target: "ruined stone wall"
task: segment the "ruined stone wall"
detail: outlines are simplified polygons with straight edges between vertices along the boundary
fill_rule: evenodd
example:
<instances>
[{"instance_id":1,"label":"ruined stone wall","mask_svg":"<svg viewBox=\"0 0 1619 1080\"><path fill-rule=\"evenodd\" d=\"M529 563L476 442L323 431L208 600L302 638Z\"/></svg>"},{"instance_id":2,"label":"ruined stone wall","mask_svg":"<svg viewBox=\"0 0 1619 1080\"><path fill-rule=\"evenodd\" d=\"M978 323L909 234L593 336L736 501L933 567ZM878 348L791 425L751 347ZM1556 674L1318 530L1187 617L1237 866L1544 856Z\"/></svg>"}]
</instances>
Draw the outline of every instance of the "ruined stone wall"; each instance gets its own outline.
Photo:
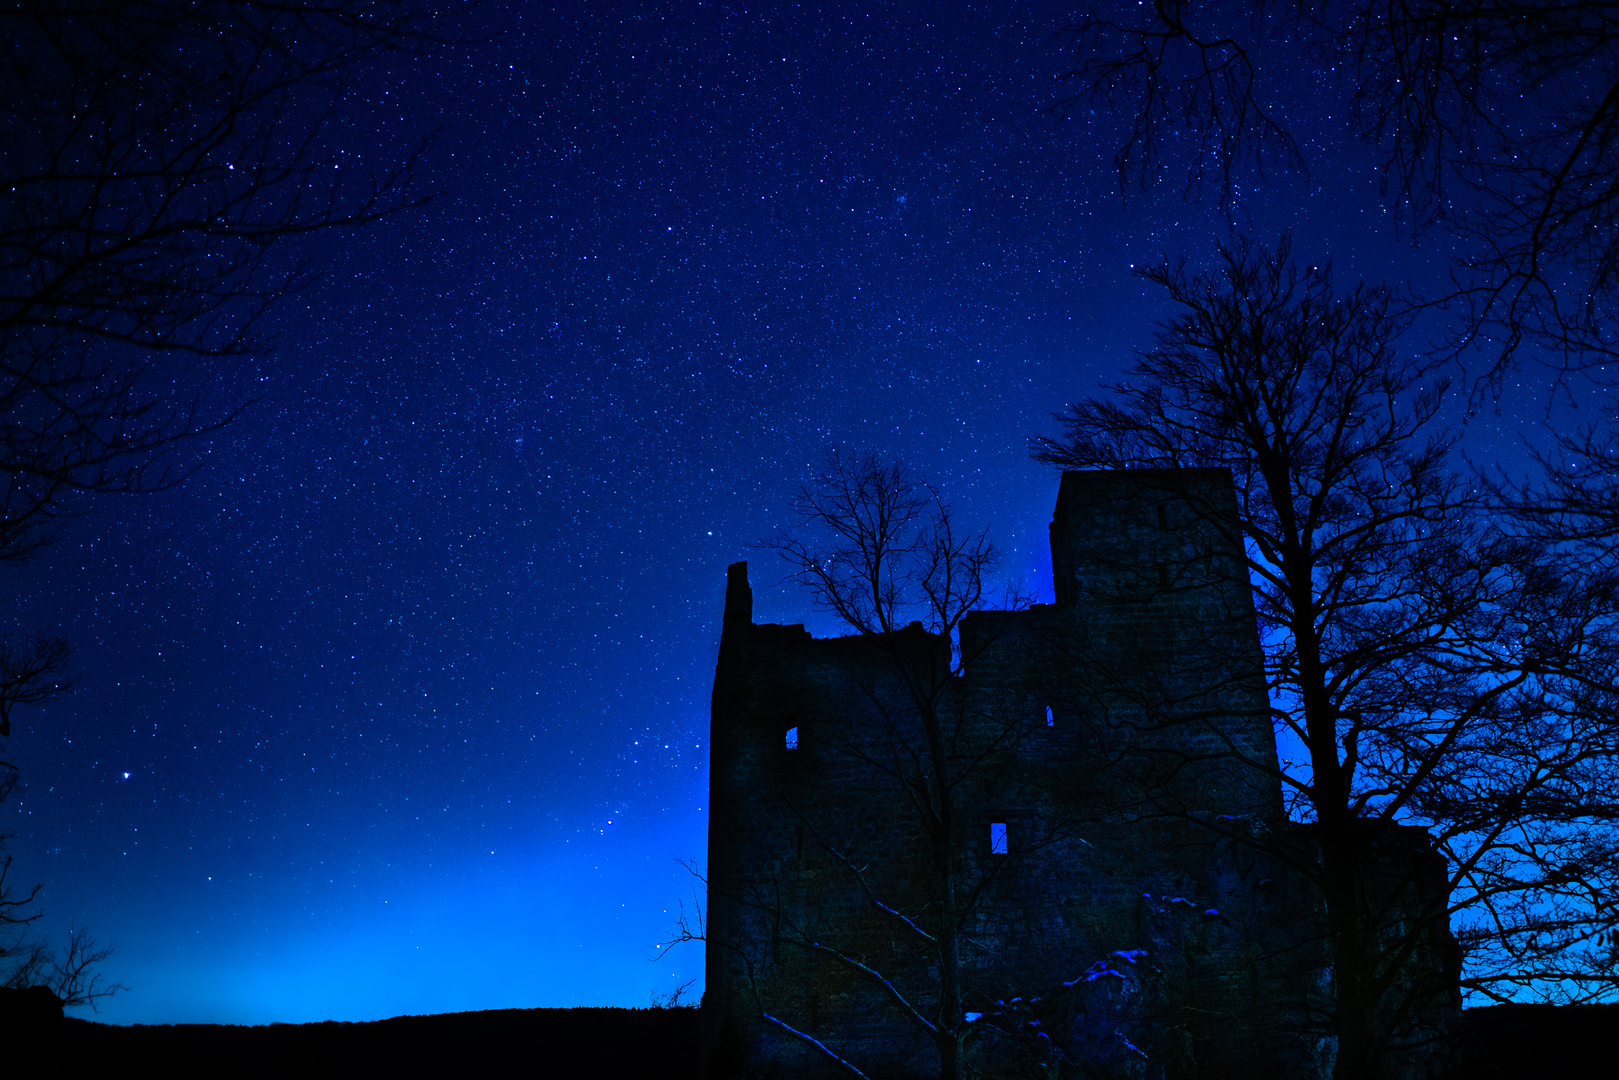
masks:
<instances>
[{"instance_id":1,"label":"ruined stone wall","mask_svg":"<svg viewBox=\"0 0 1619 1080\"><path fill-rule=\"evenodd\" d=\"M831 954L858 960L924 1012L937 1001L937 973L917 936L873 900L926 924L940 901L918 810L900 779L919 744L917 686L928 688L951 740L959 827L951 845L953 878L967 895L964 1009L983 1014L977 1064L1003 1076L1059 1053L1095 1075L1134 1075L1148 1050L1167 1076L1311 1077L1331 1070L1321 1022L1330 1000L1318 898L1290 861L1305 865L1308 844L1285 825L1252 602L1241 552L1231 478L1223 469L1064 474L1051 531L1056 603L1021 612L976 612L961 625L962 677L950 677L951 644L916 627L880 638L813 639L801 626L754 625L745 563L732 566L713 698L705 1046L713 1077L822 1074L827 1056L780 1027L789 1024L879 1077L926 1075L936 1062L928 1037L882 985Z\"/></svg>"},{"instance_id":2,"label":"ruined stone wall","mask_svg":"<svg viewBox=\"0 0 1619 1080\"><path fill-rule=\"evenodd\" d=\"M909 702L891 659L860 638L815 640L800 626L756 626L739 618L727 622L715 692L711 774L707 994L705 1014L731 1018L748 1062L769 1058L799 1069L812 1067L816 1056L760 1019L765 1011L809 1032L834 1033L840 1048L886 1075L901 1076L921 1049L896 1034L904 1025L881 1000L872 1002L872 981L802 946L819 939L888 973L913 994L927 973L910 970L907 942L896 940L886 919L873 910L849 864L831 853L877 867L871 883L892 904L910 909L926 904L926 884L911 872L928 861L915 809L875 762L889 749L884 735L909 720ZM949 664L949 644L919 631L905 632L897 646L920 666ZM747 587L740 564L732 569L732 596ZM789 749L787 732L797 731L797 745Z\"/></svg>"},{"instance_id":3,"label":"ruined stone wall","mask_svg":"<svg viewBox=\"0 0 1619 1080\"><path fill-rule=\"evenodd\" d=\"M1280 1038L1320 968L1318 954L1301 963L1297 940L1314 934L1320 914L1309 905L1276 911L1270 890L1285 871L1251 842L1282 827L1280 788L1250 591L1234 525L1236 510L1229 475L1222 470L1065 474L1051 530L1057 604L1020 613L983 613L963 626L962 645L971 693L1006 703L1028 702L1029 729L1018 748L1014 783L984 793L987 810L1027 819L1049 805L1073 839L1020 860L986 906L986 919L1013 912L1025 925L1002 950L1008 981L1045 989L1046 1010L1064 1014L1042 1022L1064 1026L1068 1055L1126 1067L1123 1027L1190 1075L1306 1075L1297 1039ZM1115 992L1113 1002L1051 991L1119 951L1146 956L1099 981Z\"/></svg>"}]
</instances>

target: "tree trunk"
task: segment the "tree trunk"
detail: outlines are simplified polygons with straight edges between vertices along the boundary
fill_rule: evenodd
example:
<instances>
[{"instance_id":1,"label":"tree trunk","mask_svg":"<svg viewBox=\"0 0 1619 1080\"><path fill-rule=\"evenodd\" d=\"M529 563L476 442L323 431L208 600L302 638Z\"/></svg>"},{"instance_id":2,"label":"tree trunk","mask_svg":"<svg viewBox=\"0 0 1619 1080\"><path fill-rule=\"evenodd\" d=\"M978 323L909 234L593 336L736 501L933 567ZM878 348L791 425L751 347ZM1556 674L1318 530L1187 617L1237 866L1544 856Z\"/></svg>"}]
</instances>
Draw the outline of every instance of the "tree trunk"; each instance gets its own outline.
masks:
<instances>
[{"instance_id":1,"label":"tree trunk","mask_svg":"<svg viewBox=\"0 0 1619 1080\"><path fill-rule=\"evenodd\" d=\"M940 996L935 1040L939 1051L941 1080L965 1080L966 1075L959 1029L964 1021L959 945L960 935L954 878L957 832L953 795L947 777L948 758L943 733L943 725L936 706L936 688L939 684L936 677L929 689L935 691L928 699L916 701L928 738L932 777L929 785L934 814L930 829L936 881L940 892L941 918L937 941L938 949Z\"/></svg>"},{"instance_id":2,"label":"tree trunk","mask_svg":"<svg viewBox=\"0 0 1619 1080\"><path fill-rule=\"evenodd\" d=\"M1381 1045L1378 1028L1379 999L1376 971L1376 943L1368 911L1363 873L1364 848L1357 821L1344 815L1339 820L1321 823L1321 866L1324 898L1327 909L1330 959L1333 965L1333 1028L1338 1042L1332 1080L1378 1080L1382 1076Z\"/></svg>"},{"instance_id":3,"label":"tree trunk","mask_svg":"<svg viewBox=\"0 0 1619 1080\"><path fill-rule=\"evenodd\" d=\"M965 1080L965 1064L961 1052L961 1041L957 1033L964 1018L962 1007L959 962L959 944L954 922L956 913L954 904L947 893L945 908L945 928L939 940L941 988L937 1042L940 1058L940 1080ZM947 875L946 885L954 884Z\"/></svg>"},{"instance_id":4,"label":"tree trunk","mask_svg":"<svg viewBox=\"0 0 1619 1080\"><path fill-rule=\"evenodd\" d=\"M1361 821L1353 816L1349 773L1338 752L1338 709L1327 690L1328 678L1313 617L1312 580L1305 568L1311 560L1296 557L1290 561L1288 577L1293 586L1295 619L1293 628L1298 650L1299 682L1312 770L1311 796L1319 833L1322 889L1328 924L1329 958L1333 968L1332 1026L1338 1042L1332 1080L1378 1080L1381 1076L1375 941L1370 922L1364 878L1365 837Z\"/></svg>"}]
</instances>

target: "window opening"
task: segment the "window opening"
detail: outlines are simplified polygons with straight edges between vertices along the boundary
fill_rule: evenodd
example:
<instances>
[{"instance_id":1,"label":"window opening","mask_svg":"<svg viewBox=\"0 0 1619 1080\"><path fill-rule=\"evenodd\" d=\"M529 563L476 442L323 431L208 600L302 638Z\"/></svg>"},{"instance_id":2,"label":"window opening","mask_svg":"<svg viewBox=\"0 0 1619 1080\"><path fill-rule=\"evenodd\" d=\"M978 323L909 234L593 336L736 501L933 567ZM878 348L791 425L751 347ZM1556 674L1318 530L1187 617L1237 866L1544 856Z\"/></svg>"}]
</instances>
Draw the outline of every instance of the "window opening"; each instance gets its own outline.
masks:
<instances>
[{"instance_id":1,"label":"window opening","mask_svg":"<svg viewBox=\"0 0 1619 1080\"><path fill-rule=\"evenodd\" d=\"M798 726L788 728L785 734L785 748L788 750L796 750L798 747Z\"/></svg>"},{"instance_id":2,"label":"window opening","mask_svg":"<svg viewBox=\"0 0 1619 1080\"><path fill-rule=\"evenodd\" d=\"M1007 824L1003 822L992 822L990 826L990 834L991 854L1004 855L1008 854Z\"/></svg>"},{"instance_id":3,"label":"window opening","mask_svg":"<svg viewBox=\"0 0 1619 1080\"><path fill-rule=\"evenodd\" d=\"M1048 705L1045 709L1045 726L1050 727L1055 727L1055 721L1053 708Z\"/></svg>"}]
</instances>

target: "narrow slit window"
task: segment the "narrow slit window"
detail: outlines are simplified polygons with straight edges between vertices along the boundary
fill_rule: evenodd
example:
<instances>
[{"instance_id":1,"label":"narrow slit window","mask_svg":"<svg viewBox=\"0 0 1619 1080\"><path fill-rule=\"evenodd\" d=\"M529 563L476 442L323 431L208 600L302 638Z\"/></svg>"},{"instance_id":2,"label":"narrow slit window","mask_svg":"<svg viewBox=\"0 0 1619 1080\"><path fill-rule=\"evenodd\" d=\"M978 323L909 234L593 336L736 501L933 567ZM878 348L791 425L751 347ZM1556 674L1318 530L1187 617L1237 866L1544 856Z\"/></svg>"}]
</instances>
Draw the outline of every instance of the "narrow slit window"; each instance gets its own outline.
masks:
<instances>
[{"instance_id":1,"label":"narrow slit window","mask_svg":"<svg viewBox=\"0 0 1619 1080\"><path fill-rule=\"evenodd\" d=\"M1008 850L1007 824L1002 822L991 822L990 827L990 837L991 853L997 855L1006 855Z\"/></svg>"},{"instance_id":2,"label":"narrow slit window","mask_svg":"<svg viewBox=\"0 0 1619 1080\"><path fill-rule=\"evenodd\" d=\"M794 726L786 729L784 742L786 750L796 750L798 747L798 727Z\"/></svg>"},{"instance_id":3,"label":"narrow slit window","mask_svg":"<svg viewBox=\"0 0 1619 1080\"><path fill-rule=\"evenodd\" d=\"M1055 719L1052 707L1048 705L1045 708L1045 726L1050 727L1055 727Z\"/></svg>"}]
</instances>

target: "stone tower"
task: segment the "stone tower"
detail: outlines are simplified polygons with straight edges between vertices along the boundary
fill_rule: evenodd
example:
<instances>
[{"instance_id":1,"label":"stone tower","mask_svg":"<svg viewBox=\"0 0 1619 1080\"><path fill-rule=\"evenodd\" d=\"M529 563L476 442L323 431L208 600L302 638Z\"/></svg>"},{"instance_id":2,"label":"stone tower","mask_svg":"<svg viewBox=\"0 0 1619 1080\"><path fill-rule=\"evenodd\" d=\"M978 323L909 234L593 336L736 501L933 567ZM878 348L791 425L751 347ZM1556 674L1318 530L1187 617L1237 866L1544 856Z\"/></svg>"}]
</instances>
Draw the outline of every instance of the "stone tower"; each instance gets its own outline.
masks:
<instances>
[{"instance_id":1,"label":"stone tower","mask_svg":"<svg viewBox=\"0 0 1619 1080\"><path fill-rule=\"evenodd\" d=\"M996 1075L1029 1075L1059 1059L1096 1076L1306 1077L1330 1074L1329 987L1320 904L1308 883L1309 836L1284 818L1258 638L1229 472L1218 469L1064 473L1051 528L1055 604L968 616L954 645L919 626L878 637L813 638L802 626L754 625L746 563L731 566L712 704L704 1058L711 1078L831 1075L834 1054L879 1077L938 1074L928 1022L938 1023L939 966L924 934L949 909L958 923L969 1056ZM943 717L954 812L946 905L907 770L930 767L916 718L919 687ZM1443 894L1444 868L1414 829L1383 845L1391 865L1417 870L1389 875L1387 908ZM1415 951L1415 965L1438 966L1443 941Z\"/></svg>"}]
</instances>

